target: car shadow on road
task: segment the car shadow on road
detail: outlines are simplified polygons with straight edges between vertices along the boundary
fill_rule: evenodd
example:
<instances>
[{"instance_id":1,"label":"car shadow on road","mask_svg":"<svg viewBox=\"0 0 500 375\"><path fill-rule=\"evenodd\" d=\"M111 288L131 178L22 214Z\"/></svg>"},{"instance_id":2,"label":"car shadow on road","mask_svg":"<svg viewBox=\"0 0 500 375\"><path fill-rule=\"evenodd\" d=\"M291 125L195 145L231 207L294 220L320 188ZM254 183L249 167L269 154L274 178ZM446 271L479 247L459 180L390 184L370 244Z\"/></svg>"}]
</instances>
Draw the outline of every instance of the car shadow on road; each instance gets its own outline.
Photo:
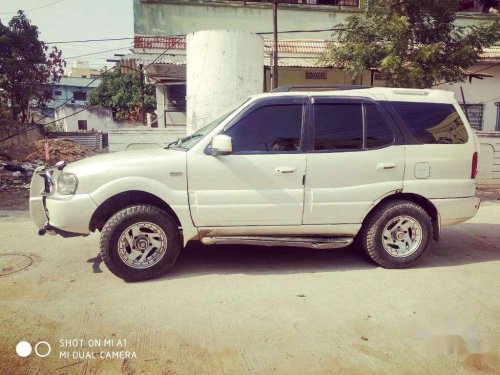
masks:
<instances>
[{"instance_id":1,"label":"car shadow on road","mask_svg":"<svg viewBox=\"0 0 500 375\"><path fill-rule=\"evenodd\" d=\"M308 273L360 269L369 269L374 267L359 249L353 246L347 248L330 250L320 250L303 248L283 247L240 246L222 245L205 246L201 244L191 244L181 252L175 267L163 278L179 278L197 276L209 274L233 274L238 273L258 275L262 274L299 273Z\"/></svg>"},{"instance_id":2,"label":"car shadow on road","mask_svg":"<svg viewBox=\"0 0 500 375\"><path fill-rule=\"evenodd\" d=\"M353 270L367 270L378 268L366 255L359 246L353 245L346 248L329 250L320 250L301 248L216 245L207 246L197 243L191 243L182 251L176 264L170 272L158 280L164 280L200 276L214 274L236 274L240 273L249 275L336 272L343 272ZM500 244L497 237L487 238L486 233L499 233L500 226L491 224L470 224L458 225L455 229L445 229L439 243L433 242L425 255L413 268L447 267L494 261L500 261Z\"/></svg>"}]
</instances>

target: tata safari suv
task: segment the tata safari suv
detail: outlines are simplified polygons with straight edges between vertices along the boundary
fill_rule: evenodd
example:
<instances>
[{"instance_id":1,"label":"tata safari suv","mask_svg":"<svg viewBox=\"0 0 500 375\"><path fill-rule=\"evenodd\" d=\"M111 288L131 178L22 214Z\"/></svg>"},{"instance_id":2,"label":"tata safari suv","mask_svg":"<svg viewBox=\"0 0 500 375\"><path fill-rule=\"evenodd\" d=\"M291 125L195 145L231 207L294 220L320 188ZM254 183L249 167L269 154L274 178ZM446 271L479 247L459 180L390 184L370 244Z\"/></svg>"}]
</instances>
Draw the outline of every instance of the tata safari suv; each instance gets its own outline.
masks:
<instances>
[{"instance_id":1,"label":"tata safari suv","mask_svg":"<svg viewBox=\"0 0 500 375\"><path fill-rule=\"evenodd\" d=\"M181 249L190 241L200 241L206 245L219 244L301 247L328 249L344 247L356 240L374 262L385 268L403 268L413 264L423 255L432 239L438 241L442 227L465 221L476 214L480 202L475 196L477 165L477 140L452 93L443 91L382 88L354 88L325 91L294 91L289 87L270 93L252 96L228 113L192 134L169 145L164 149L132 151L97 156L66 165L63 161L53 168L41 168L36 171L31 186L30 210L40 234L49 233L64 236L84 236L95 231L101 231L100 253L109 270L125 280L140 280L158 276L173 266Z\"/></svg>"}]
</instances>

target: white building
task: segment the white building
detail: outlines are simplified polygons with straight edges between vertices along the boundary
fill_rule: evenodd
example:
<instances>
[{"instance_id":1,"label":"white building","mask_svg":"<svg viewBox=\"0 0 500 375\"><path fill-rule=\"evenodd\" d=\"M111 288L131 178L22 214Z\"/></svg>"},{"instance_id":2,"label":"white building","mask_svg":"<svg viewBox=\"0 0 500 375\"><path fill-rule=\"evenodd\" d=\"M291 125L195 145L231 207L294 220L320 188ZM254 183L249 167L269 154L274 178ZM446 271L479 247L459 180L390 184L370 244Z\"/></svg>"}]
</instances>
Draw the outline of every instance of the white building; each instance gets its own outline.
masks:
<instances>
[{"instance_id":1,"label":"white building","mask_svg":"<svg viewBox=\"0 0 500 375\"><path fill-rule=\"evenodd\" d=\"M117 123L112 119L112 112L108 109L97 107L90 107L85 110L85 106L74 104L65 104L56 109L55 114L55 119L60 121L62 128L61 130L65 132L75 132L80 131L84 132L89 131L102 131L106 132L110 129L114 129L118 127Z\"/></svg>"}]
</instances>

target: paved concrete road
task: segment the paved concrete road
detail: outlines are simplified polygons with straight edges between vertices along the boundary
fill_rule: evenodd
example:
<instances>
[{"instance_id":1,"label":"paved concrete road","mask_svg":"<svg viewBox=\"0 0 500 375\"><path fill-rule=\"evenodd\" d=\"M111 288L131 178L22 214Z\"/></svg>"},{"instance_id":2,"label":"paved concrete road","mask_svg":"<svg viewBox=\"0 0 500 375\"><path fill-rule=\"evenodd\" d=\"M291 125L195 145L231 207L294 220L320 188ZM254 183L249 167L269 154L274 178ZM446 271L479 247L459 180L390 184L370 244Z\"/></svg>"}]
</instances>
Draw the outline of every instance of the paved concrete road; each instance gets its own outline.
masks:
<instances>
[{"instance_id":1,"label":"paved concrete road","mask_svg":"<svg viewBox=\"0 0 500 375\"><path fill-rule=\"evenodd\" d=\"M482 207L478 216L470 222L445 230L441 244L434 244L417 268L403 270L384 270L367 261L357 249L318 251L302 249L192 246L182 254L174 271L164 278L147 282L128 284L110 274L97 257L97 236L82 238L38 237L26 214L1 213L0 276L0 374L42 374L151 373L166 374L267 373L290 374L335 373L435 374L500 372L500 204L491 202ZM43 341L50 343L52 350L48 357L17 357L14 346L22 339L34 344ZM44 356L47 345L40 344L37 351ZM138 359L126 359L124 351L130 351ZM102 359L101 355L123 356L117 359ZM85 340L71 343L65 339Z\"/></svg>"}]
</instances>

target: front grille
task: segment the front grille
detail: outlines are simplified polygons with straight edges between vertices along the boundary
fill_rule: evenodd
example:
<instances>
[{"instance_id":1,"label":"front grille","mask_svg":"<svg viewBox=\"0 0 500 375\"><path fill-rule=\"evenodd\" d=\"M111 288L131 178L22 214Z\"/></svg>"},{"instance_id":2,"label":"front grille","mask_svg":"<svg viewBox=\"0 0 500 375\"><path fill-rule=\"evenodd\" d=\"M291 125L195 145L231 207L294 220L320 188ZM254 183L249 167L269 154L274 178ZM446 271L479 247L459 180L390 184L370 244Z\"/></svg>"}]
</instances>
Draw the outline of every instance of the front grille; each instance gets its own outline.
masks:
<instances>
[{"instance_id":1,"label":"front grille","mask_svg":"<svg viewBox=\"0 0 500 375\"><path fill-rule=\"evenodd\" d=\"M52 176L52 171L51 171L47 169L44 169L39 172L39 174L44 180L44 189L42 193L46 195L52 194L51 193L53 189L54 185L54 184Z\"/></svg>"}]
</instances>

